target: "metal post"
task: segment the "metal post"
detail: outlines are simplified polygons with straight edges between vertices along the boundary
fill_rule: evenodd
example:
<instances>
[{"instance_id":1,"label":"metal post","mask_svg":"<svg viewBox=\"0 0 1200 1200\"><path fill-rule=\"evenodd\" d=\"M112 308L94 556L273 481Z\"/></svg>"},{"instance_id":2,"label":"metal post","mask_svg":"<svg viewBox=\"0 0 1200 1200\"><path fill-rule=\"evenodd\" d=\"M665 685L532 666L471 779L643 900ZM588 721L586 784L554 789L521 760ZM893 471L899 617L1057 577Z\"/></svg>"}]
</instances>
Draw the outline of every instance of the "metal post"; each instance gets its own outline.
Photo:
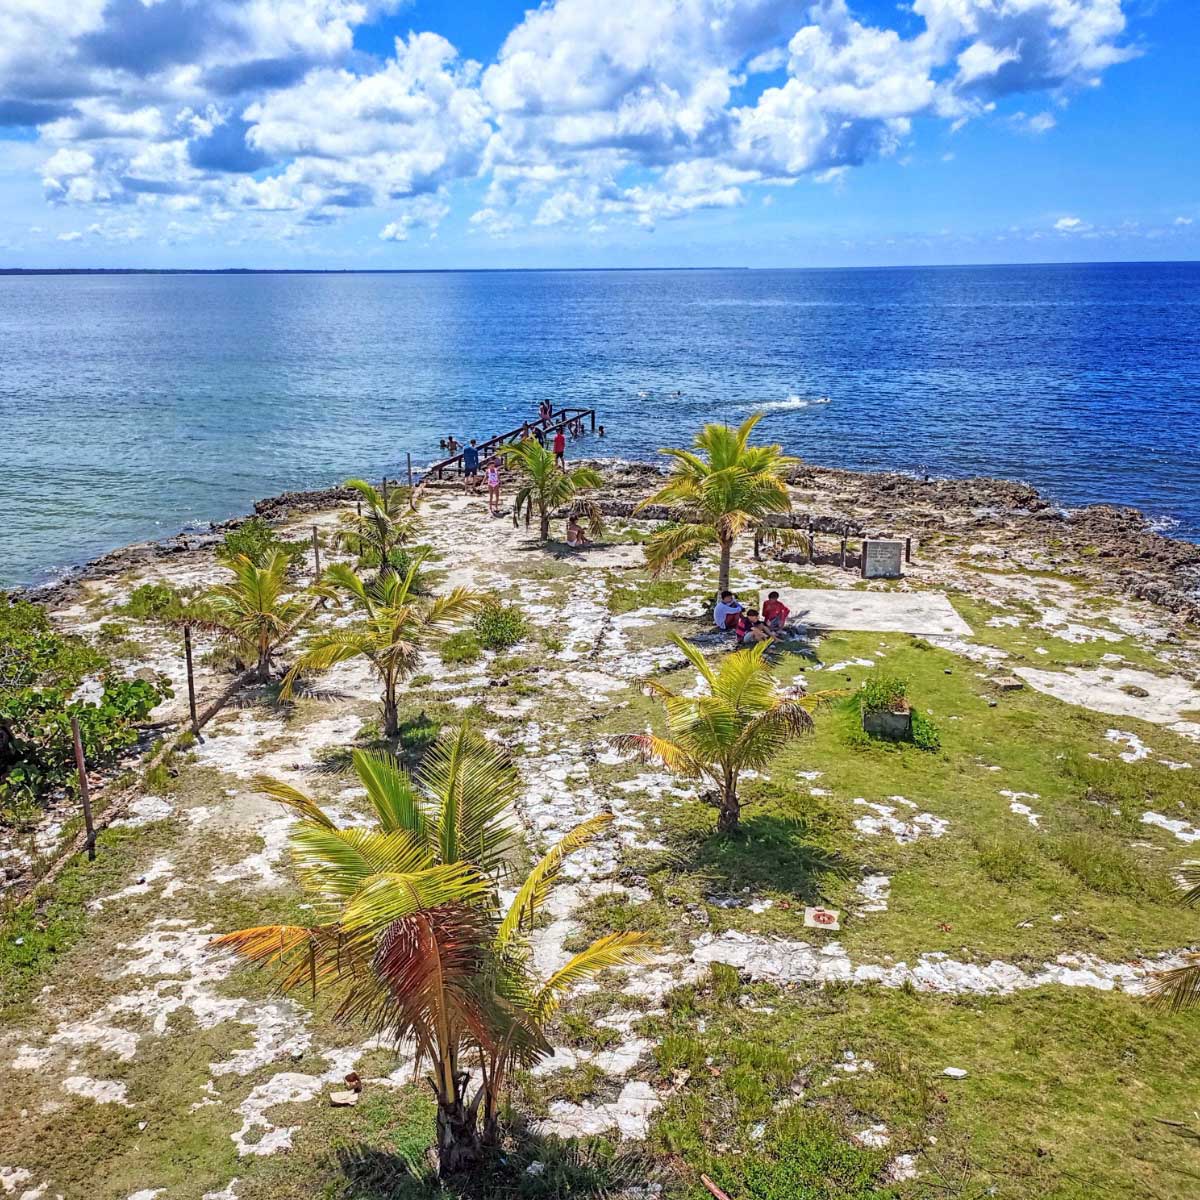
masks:
<instances>
[{"instance_id":1,"label":"metal post","mask_svg":"<svg viewBox=\"0 0 1200 1200\"><path fill-rule=\"evenodd\" d=\"M912 559L912 541L911 537L906 537L905 542L905 559L906 563L911 563Z\"/></svg>"},{"instance_id":2,"label":"metal post","mask_svg":"<svg viewBox=\"0 0 1200 1200\"><path fill-rule=\"evenodd\" d=\"M319 579L321 572L320 556L317 524L312 524L312 543L314 558L314 574L315 578Z\"/></svg>"},{"instance_id":3,"label":"metal post","mask_svg":"<svg viewBox=\"0 0 1200 1200\"><path fill-rule=\"evenodd\" d=\"M193 735L199 738L199 728L193 670L193 661L190 625L184 625L184 641L189 707Z\"/></svg>"},{"instance_id":4,"label":"metal post","mask_svg":"<svg viewBox=\"0 0 1200 1200\"><path fill-rule=\"evenodd\" d=\"M96 856L95 849L95 835L85 761L81 737L77 717L72 714L71 725L80 794L87 836L86 845L89 860L94 861Z\"/></svg>"},{"instance_id":5,"label":"metal post","mask_svg":"<svg viewBox=\"0 0 1200 1200\"><path fill-rule=\"evenodd\" d=\"M406 452L407 464L407 475L408 485L411 490L413 482L411 452ZM460 474L461 472L461 468L462 460L460 456Z\"/></svg>"}]
</instances>

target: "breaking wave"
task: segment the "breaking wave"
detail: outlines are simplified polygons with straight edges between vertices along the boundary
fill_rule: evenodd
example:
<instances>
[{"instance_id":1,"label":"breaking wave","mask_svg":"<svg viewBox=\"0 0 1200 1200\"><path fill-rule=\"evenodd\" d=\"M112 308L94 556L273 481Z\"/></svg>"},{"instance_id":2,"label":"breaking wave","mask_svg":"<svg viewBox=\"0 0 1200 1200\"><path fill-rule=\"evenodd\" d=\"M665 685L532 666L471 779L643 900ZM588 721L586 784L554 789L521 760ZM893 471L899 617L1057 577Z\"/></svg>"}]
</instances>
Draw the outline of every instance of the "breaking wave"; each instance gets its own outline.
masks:
<instances>
[{"instance_id":1,"label":"breaking wave","mask_svg":"<svg viewBox=\"0 0 1200 1200\"><path fill-rule=\"evenodd\" d=\"M799 410L814 406L828 404L830 400L829 396L809 397L803 397L793 394L783 400L769 402L746 406L747 411L761 411L765 412Z\"/></svg>"}]
</instances>

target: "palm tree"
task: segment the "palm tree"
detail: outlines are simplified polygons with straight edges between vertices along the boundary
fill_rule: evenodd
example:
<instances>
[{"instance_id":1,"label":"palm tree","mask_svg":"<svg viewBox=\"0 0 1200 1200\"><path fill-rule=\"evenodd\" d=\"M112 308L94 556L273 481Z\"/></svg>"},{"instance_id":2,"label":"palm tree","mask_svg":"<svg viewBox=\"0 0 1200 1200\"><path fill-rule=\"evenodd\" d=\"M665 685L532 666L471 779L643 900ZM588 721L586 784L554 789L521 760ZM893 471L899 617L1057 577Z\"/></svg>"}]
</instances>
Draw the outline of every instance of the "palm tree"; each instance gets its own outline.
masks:
<instances>
[{"instance_id":1,"label":"palm tree","mask_svg":"<svg viewBox=\"0 0 1200 1200\"><path fill-rule=\"evenodd\" d=\"M1151 988L1152 1002L1176 1012L1200 1005L1200 954L1191 953L1185 956L1188 960L1184 965L1164 972L1158 976ZM1181 899L1183 904L1192 907L1200 906L1200 863L1192 862L1180 868L1179 875L1183 886L1187 889Z\"/></svg>"},{"instance_id":2,"label":"palm tree","mask_svg":"<svg viewBox=\"0 0 1200 1200\"><path fill-rule=\"evenodd\" d=\"M675 460L667 484L637 507L666 504L677 510L679 523L657 532L645 544L646 557L654 575L662 574L681 558L707 546L716 545L720 552L718 595L729 587L731 549L738 534L762 525L765 515L790 511L791 503L783 477L800 460L784 455L779 445L750 446L747 439L763 414L753 414L736 429L720 424L707 424L693 440L697 453L681 449L665 449L661 452Z\"/></svg>"},{"instance_id":3,"label":"palm tree","mask_svg":"<svg viewBox=\"0 0 1200 1200\"><path fill-rule=\"evenodd\" d=\"M516 497L513 513L514 526L521 508L531 504L538 511L540 540L548 540L551 514L560 507L571 504L588 517L593 535L598 537L603 531L603 523L599 509L593 502L580 498L579 492L602 485L602 476L592 468L580 467L567 471L557 466L554 454L531 438L517 444L504 446L501 451L508 462L520 472L523 480Z\"/></svg>"},{"instance_id":4,"label":"palm tree","mask_svg":"<svg viewBox=\"0 0 1200 1200\"><path fill-rule=\"evenodd\" d=\"M653 679L644 685L663 700L668 722L668 737L635 733L615 738L618 749L634 751L645 760L659 761L671 771L687 778L706 779L716 785L719 811L717 829L727 833L737 828L740 812L738 789L740 774L749 769L761 770L790 741L814 729L812 713L830 700L832 693L779 692L765 657L768 642L725 656L717 670L712 669L698 649L676 634L673 639L701 676L702 690L699 695L679 695Z\"/></svg>"},{"instance_id":5,"label":"palm tree","mask_svg":"<svg viewBox=\"0 0 1200 1200\"><path fill-rule=\"evenodd\" d=\"M416 555L404 576L388 571L369 583L344 562L328 566L315 592L323 597L348 602L360 618L349 627L321 629L314 633L285 679L280 698L290 698L298 675L311 670L324 670L340 662L359 657L368 659L381 680L385 736L394 737L398 731L397 685L419 668L422 651L438 642L464 616L476 609L481 597L461 586L444 596L418 597L413 592L420 568L429 551Z\"/></svg>"},{"instance_id":6,"label":"palm tree","mask_svg":"<svg viewBox=\"0 0 1200 1200\"><path fill-rule=\"evenodd\" d=\"M336 535L338 542L349 552L357 554L362 560L379 567L381 574L389 573L389 560L392 552L419 532L423 524L417 510L421 499L420 489L398 486L388 489L386 496L367 481L352 478L343 485L360 494L362 511L342 513L341 526Z\"/></svg>"},{"instance_id":7,"label":"palm tree","mask_svg":"<svg viewBox=\"0 0 1200 1200\"><path fill-rule=\"evenodd\" d=\"M568 855L600 833L611 819L606 813L575 828L534 867L503 914L499 887L512 856L510 805L519 788L519 774L504 754L466 726L439 740L414 781L390 755L356 751L352 761L376 816L371 827L339 828L312 798L282 783L260 777L258 787L302 817L290 836L300 882L313 901L317 922L311 926L265 926L240 930L218 939L216 945L231 948L254 963L276 967L283 990L335 991L340 1019L360 1019L397 1042L412 1041L436 1096L439 1171L445 1177L469 1168L477 1161L482 1143L498 1137L500 1107L512 1067L532 1064L551 1052L543 1027L569 987L605 969L645 959L650 939L638 932L602 937L543 982L530 973L527 936Z\"/></svg>"},{"instance_id":8,"label":"palm tree","mask_svg":"<svg viewBox=\"0 0 1200 1200\"><path fill-rule=\"evenodd\" d=\"M269 678L272 651L307 610L297 598L283 595L290 561L282 551L274 550L259 566L245 555L238 555L224 562L235 578L230 582L216 587L196 606L193 623L217 631L235 644L239 653L256 661L256 676L263 683Z\"/></svg>"}]
</instances>

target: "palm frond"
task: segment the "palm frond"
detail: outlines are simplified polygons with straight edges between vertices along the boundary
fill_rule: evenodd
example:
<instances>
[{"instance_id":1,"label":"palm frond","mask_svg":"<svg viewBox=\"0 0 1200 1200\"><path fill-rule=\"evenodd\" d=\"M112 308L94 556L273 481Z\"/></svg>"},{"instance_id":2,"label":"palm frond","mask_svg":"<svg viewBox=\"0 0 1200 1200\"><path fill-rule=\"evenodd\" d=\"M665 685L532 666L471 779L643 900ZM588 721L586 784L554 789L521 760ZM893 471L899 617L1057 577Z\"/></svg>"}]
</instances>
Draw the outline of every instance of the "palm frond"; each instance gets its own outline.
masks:
<instances>
[{"instance_id":1,"label":"palm frond","mask_svg":"<svg viewBox=\"0 0 1200 1200\"><path fill-rule=\"evenodd\" d=\"M539 1022L547 1021L560 1002L563 995L573 987L607 969L645 962L652 957L657 947L653 936L644 932L623 932L605 936L595 941L585 950L577 954L551 976L534 996L533 1009Z\"/></svg>"}]
</instances>

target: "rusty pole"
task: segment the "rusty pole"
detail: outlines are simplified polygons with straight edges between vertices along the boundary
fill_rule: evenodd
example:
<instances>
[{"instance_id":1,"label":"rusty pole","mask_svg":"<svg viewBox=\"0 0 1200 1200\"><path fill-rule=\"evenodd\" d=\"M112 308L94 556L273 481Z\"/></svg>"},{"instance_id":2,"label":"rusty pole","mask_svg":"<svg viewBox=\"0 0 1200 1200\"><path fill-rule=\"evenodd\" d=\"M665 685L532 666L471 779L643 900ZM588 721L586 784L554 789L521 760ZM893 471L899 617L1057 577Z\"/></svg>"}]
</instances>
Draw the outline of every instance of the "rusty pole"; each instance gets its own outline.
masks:
<instances>
[{"instance_id":1,"label":"rusty pole","mask_svg":"<svg viewBox=\"0 0 1200 1200\"><path fill-rule=\"evenodd\" d=\"M87 836L86 845L89 861L94 861L96 856L95 847L95 834L83 747L77 717L72 714L71 725L80 794Z\"/></svg>"},{"instance_id":2,"label":"rusty pole","mask_svg":"<svg viewBox=\"0 0 1200 1200\"><path fill-rule=\"evenodd\" d=\"M190 625L184 625L184 641L186 668L190 715L193 735L199 738L199 726L197 715L196 695L194 682L192 649Z\"/></svg>"}]
</instances>

